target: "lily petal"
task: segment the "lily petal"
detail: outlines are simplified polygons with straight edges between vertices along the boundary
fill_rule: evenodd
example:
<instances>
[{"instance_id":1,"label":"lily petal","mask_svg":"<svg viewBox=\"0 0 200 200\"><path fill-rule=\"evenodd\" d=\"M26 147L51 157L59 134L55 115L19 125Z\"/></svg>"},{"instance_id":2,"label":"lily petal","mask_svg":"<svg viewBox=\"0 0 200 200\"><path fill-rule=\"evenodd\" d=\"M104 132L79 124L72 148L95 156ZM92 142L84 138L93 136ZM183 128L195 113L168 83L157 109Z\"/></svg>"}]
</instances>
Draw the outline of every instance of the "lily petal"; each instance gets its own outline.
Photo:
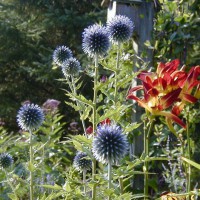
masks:
<instances>
[{"instance_id":1,"label":"lily petal","mask_svg":"<svg viewBox=\"0 0 200 200\"><path fill-rule=\"evenodd\" d=\"M181 91L181 88L179 88L175 90L171 92L170 92L161 98L160 103L162 105L163 109L165 109L169 107L175 102L176 102Z\"/></svg>"},{"instance_id":2,"label":"lily petal","mask_svg":"<svg viewBox=\"0 0 200 200\"><path fill-rule=\"evenodd\" d=\"M147 102L145 102L141 99L134 95L128 95L128 97L126 98L131 99L137 101L139 105L147 110L152 113L152 108L149 107L146 103Z\"/></svg>"},{"instance_id":3,"label":"lily petal","mask_svg":"<svg viewBox=\"0 0 200 200\"><path fill-rule=\"evenodd\" d=\"M175 122L184 128L186 128L186 125L185 124L180 118L173 114L168 112L162 111L160 112L159 113L159 114L168 118Z\"/></svg>"},{"instance_id":4,"label":"lily petal","mask_svg":"<svg viewBox=\"0 0 200 200\"><path fill-rule=\"evenodd\" d=\"M195 97L189 94L185 93L181 94L184 95L182 97L184 101L186 101L190 103L196 103L198 99Z\"/></svg>"}]
</instances>

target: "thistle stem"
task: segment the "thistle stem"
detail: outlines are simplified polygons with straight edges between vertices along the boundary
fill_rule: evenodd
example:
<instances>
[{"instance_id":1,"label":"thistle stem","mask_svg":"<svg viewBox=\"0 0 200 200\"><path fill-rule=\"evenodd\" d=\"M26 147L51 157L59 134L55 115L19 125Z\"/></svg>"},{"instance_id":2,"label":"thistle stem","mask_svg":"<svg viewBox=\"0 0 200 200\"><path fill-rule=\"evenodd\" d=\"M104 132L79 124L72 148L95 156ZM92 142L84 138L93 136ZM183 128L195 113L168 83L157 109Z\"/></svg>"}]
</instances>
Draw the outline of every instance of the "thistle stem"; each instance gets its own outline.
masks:
<instances>
[{"instance_id":1,"label":"thistle stem","mask_svg":"<svg viewBox=\"0 0 200 200\"><path fill-rule=\"evenodd\" d=\"M111 185L112 175L112 163L109 159L108 166L108 189L111 189ZM108 200L111 200L111 196L109 194Z\"/></svg>"},{"instance_id":2,"label":"thistle stem","mask_svg":"<svg viewBox=\"0 0 200 200\"><path fill-rule=\"evenodd\" d=\"M87 184L86 179L86 174L87 170L84 169L83 172L83 178L84 190L85 196L86 194L87 185L85 184Z\"/></svg>"},{"instance_id":3,"label":"thistle stem","mask_svg":"<svg viewBox=\"0 0 200 200\"><path fill-rule=\"evenodd\" d=\"M123 183L123 178L120 177L119 180L120 190L121 196L123 193L124 188Z\"/></svg>"},{"instance_id":4,"label":"thistle stem","mask_svg":"<svg viewBox=\"0 0 200 200\"><path fill-rule=\"evenodd\" d=\"M92 200L95 200L96 198L96 186L95 181L96 167L96 160L93 160L92 163L92 179L93 183L92 194Z\"/></svg>"},{"instance_id":5,"label":"thistle stem","mask_svg":"<svg viewBox=\"0 0 200 200\"><path fill-rule=\"evenodd\" d=\"M148 158L149 158L149 137L152 131L152 130L154 123L153 121L148 122L150 123L150 125L147 133L147 130L146 132L147 127L146 126L146 122L144 125L144 152L145 156L144 169L144 174L145 172L144 177L144 200L148 199L148 182L149 178L148 171L148 161L145 160Z\"/></svg>"},{"instance_id":6,"label":"thistle stem","mask_svg":"<svg viewBox=\"0 0 200 200\"><path fill-rule=\"evenodd\" d=\"M97 124L97 110L96 112L97 104L97 91L98 93L96 86L97 86L98 72L98 55L95 55L95 68L94 81L94 85L93 92L94 90L93 101L93 137L95 136L95 132L94 132L96 128ZM93 184L92 195L92 200L95 200L96 198L96 186L95 182L96 166L96 160L93 160L92 165L92 178L93 182L94 186Z\"/></svg>"},{"instance_id":7,"label":"thistle stem","mask_svg":"<svg viewBox=\"0 0 200 200\"><path fill-rule=\"evenodd\" d=\"M93 132L96 128L97 122L96 116L97 118L96 113L97 115L96 111L97 105L96 106L97 102L97 91L98 93L96 86L97 86L98 72L98 55L95 55L95 68L94 81L94 85L93 92L94 90L93 101Z\"/></svg>"},{"instance_id":8,"label":"thistle stem","mask_svg":"<svg viewBox=\"0 0 200 200\"><path fill-rule=\"evenodd\" d=\"M33 161L33 151L32 136L32 130L29 130L30 134L30 167L31 165L30 173L30 200L34 200L33 189L33 176L32 165L34 164Z\"/></svg>"},{"instance_id":9,"label":"thistle stem","mask_svg":"<svg viewBox=\"0 0 200 200\"><path fill-rule=\"evenodd\" d=\"M118 76L117 78L119 71L119 67L120 53L120 44L118 41L117 48L117 58L116 62L115 77L115 86L114 97L114 101L115 105L116 105L118 98L117 99L118 95L118 88L117 84L118 80Z\"/></svg>"},{"instance_id":10,"label":"thistle stem","mask_svg":"<svg viewBox=\"0 0 200 200\"><path fill-rule=\"evenodd\" d=\"M78 95L77 94L75 83L74 78L75 77L71 76L72 84L72 93L73 91L74 95ZM81 120L82 124L85 135L86 135L86 130L85 121L82 119ZM82 117L82 112L83 111L79 110L79 114L81 118L82 118L81 115ZM78 107L79 106L80 108L80 104L76 99L76 103Z\"/></svg>"},{"instance_id":11,"label":"thistle stem","mask_svg":"<svg viewBox=\"0 0 200 200\"><path fill-rule=\"evenodd\" d=\"M189 125L189 111L187 114L187 126L186 130L187 138L187 149L188 159L191 160L191 151L190 140ZM191 199L190 198L189 192L191 191L191 166L188 162L187 167L187 174L186 172L187 176L187 194L188 192L187 200Z\"/></svg>"},{"instance_id":12,"label":"thistle stem","mask_svg":"<svg viewBox=\"0 0 200 200\"><path fill-rule=\"evenodd\" d=\"M42 151L42 164L41 177L42 177L41 180L41 185L44 185L45 175L44 170L45 172L45 166L44 162L45 158L45 146L43 146ZM44 192L44 188L42 186L41 191Z\"/></svg>"}]
</instances>

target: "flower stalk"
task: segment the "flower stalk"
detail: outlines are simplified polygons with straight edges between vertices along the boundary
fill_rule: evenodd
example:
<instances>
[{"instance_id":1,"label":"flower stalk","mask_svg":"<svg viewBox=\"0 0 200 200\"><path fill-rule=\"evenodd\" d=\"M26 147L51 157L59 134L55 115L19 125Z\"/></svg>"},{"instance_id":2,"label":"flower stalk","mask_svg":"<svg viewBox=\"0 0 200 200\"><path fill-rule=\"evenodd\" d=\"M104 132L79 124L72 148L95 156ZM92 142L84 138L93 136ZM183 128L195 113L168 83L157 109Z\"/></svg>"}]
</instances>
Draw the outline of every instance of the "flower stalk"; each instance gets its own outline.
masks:
<instances>
[{"instance_id":1,"label":"flower stalk","mask_svg":"<svg viewBox=\"0 0 200 200\"><path fill-rule=\"evenodd\" d=\"M34 200L34 195L33 186L34 188L33 181L33 171L32 166L34 165L33 150L33 145L32 138L33 140L32 135L32 131L31 129L29 130L30 136L30 153L29 151L30 155L30 200Z\"/></svg>"},{"instance_id":2,"label":"flower stalk","mask_svg":"<svg viewBox=\"0 0 200 200\"><path fill-rule=\"evenodd\" d=\"M188 159L191 160L191 151L190 140L189 125L189 111L187 114L187 120L186 118L187 122L186 132L187 136L187 149ZM187 167L187 174L186 172L187 176L187 194L188 192L187 200L191 199L190 198L190 195L189 194L191 190L191 166L188 162Z\"/></svg>"},{"instance_id":3,"label":"flower stalk","mask_svg":"<svg viewBox=\"0 0 200 200\"><path fill-rule=\"evenodd\" d=\"M148 162L149 161L145 160L149 158L149 138L152 131L154 125L154 121L151 119L149 119L149 125L146 124L146 122L144 122L144 152L145 156L144 169L144 200L148 199L148 183L149 179L148 170ZM148 132L147 130L148 128Z\"/></svg>"},{"instance_id":4,"label":"flower stalk","mask_svg":"<svg viewBox=\"0 0 200 200\"><path fill-rule=\"evenodd\" d=\"M96 129L97 121L97 115L96 111L97 105L97 89L96 85L97 87L98 71L98 55L96 54L94 58L95 59L95 63L94 80L94 87L93 92L94 90L93 101L93 131ZM97 160L93 159L92 166L92 178L93 182L95 182L96 166L96 161ZM92 191L92 199L95 200L96 198L96 184L94 183ZM95 132L93 132L93 136L93 137L95 136Z\"/></svg>"},{"instance_id":5,"label":"flower stalk","mask_svg":"<svg viewBox=\"0 0 200 200\"><path fill-rule=\"evenodd\" d=\"M113 161L109 160L108 165L108 189L111 189L111 185L112 175L112 162ZM111 196L109 194L108 200L111 200Z\"/></svg>"},{"instance_id":6,"label":"flower stalk","mask_svg":"<svg viewBox=\"0 0 200 200\"><path fill-rule=\"evenodd\" d=\"M86 175L87 169L84 169L83 172L83 178L84 190L85 196L86 194L87 189L86 191L87 188L87 186L86 183L87 185L86 179Z\"/></svg>"},{"instance_id":7,"label":"flower stalk","mask_svg":"<svg viewBox=\"0 0 200 200\"><path fill-rule=\"evenodd\" d=\"M117 86L118 81L119 67L120 53L120 48L121 46L119 41L117 44L117 57L116 62L115 77L115 87L114 98L114 102L116 106L116 104L118 99L117 96L118 98L117 92L118 94L118 84Z\"/></svg>"}]
</instances>

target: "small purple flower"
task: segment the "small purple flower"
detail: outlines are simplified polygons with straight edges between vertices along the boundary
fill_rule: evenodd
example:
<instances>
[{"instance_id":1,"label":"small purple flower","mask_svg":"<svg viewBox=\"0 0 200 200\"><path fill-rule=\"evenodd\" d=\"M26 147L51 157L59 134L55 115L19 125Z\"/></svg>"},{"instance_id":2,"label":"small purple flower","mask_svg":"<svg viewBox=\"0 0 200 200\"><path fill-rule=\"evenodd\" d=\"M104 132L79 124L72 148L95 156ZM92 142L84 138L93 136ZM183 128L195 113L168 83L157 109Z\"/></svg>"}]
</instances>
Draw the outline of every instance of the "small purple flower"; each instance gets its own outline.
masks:
<instances>
[{"instance_id":1,"label":"small purple flower","mask_svg":"<svg viewBox=\"0 0 200 200\"><path fill-rule=\"evenodd\" d=\"M79 61L75 58L73 58L71 57L62 64L62 71L65 76L74 76L78 75L81 69L81 66Z\"/></svg>"},{"instance_id":2,"label":"small purple flower","mask_svg":"<svg viewBox=\"0 0 200 200\"><path fill-rule=\"evenodd\" d=\"M44 115L43 111L38 105L30 104L24 104L20 109L18 112L17 116L17 120L18 124L21 128L22 129L26 131L30 130L34 130L38 128L43 123L44 119Z\"/></svg>"},{"instance_id":3,"label":"small purple flower","mask_svg":"<svg viewBox=\"0 0 200 200\"><path fill-rule=\"evenodd\" d=\"M56 48L53 53L53 60L57 65L62 66L62 65L65 61L73 56L72 53L72 52L68 47L64 46L60 46Z\"/></svg>"},{"instance_id":4,"label":"small purple flower","mask_svg":"<svg viewBox=\"0 0 200 200\"><path fill-rule=\"evenodd\" d=\"M52 112L50 113L55 113L58 109L58 107L60 103L60 101L53 99L48 99L42 106L43 109L45 113Z\"/></svg>"},{"instance_id":5,"label":"small purple flower","mask_svg":"<svg viewBox=\"0 0 200 200\"><path fill-rule=\"evenodd\" d=\"M110 45L108 32L106 28L106 27L96 24L93 25L88 27L89 28L84 29L83 35L83 41L82 43L83 51L91 57L93 57L96 55L101 56L105 55L108 50Z\"/></svg>"},{"instance_id":6,"label":"small purple flower","mask_svg":"<svg viewBox=\"0 0 200 200\"><path fill-rule=\"evenodd\" d=\"M132 21L127 17L122 15L117 15L114 17L109 21L108 20L107 26L109 34L109 35L111 39L114 43L121 43L126 41L130 39L132 35L134 27L134 25Z\"/></svg>"},{"instance_id":7,"label":"small purple flower","mask_svg":"<svg viewBox=\"0 0 200 200\"><path fill-rule=\"evenodd\" d=\"M124 157L127 152L128 147L128 143L126 135L122 133L122 131L121 127L114 124L100 124L97 129L97 134L93 140L92 149L94 157L100 162L105 163L112 162L110 163L115 163L119 161L120 159Z\"/></svg>"},{"instance_id":8,"label":"small purple flower","mask_svg":"<svg viewBox=\"0 0 200 200\"><path fill-rule=\"evenodd\" d=\"M107 80L107 76L105 75L103 75L100 80L100 82L105 83Z\"/></svg>"},{"instance_id":9,"label":"small purple flower","mask_svg":"<svg viewBox=\"0 0 200 200\"><path fill-rule=\"evenodd\" d=\"M91 159L89 158L85 152L77 152L77 153L74 159L73 166L74 166L76 170L81 171L87 170L91 169L92 163Z\"/></svg>"}]
</instances>

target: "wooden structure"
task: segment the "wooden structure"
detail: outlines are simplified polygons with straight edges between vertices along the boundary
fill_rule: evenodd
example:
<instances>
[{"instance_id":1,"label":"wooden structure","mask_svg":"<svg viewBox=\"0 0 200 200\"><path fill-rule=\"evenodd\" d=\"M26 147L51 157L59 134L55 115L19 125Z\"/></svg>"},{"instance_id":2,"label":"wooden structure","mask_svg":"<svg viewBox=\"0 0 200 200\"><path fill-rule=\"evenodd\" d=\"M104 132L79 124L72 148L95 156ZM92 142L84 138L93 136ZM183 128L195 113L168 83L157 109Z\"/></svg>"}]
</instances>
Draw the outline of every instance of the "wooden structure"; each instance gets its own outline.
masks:
<instances>
[{"instance_id":1,"label":"wooden structure","mask_svg":"<svg viewBox=\"0 0 200 200\"><path fill-rule=\"evenodd\" d=\"M134 33L134 38L133 47L136 55L140 57L145 52L146 57L143 57L143 60L150 63L149 66L151 66L152 58L152 50L147 48L144 44L146 41L150 41L151 39L153 27L154 5L152 1L140 0L116 0L114 1L110 1L110 3L108 9L107 18L108 20L115 16L116 15L124 15L128 17L133 21L135 26ZM133 144L131 147L130 156L133 158L135 155L140 156L143 151L143 134L134 138ZM140 122L141 120L142 109L136 104L135 105L135 111L133 114L133 122ZM136 80L132 82L133 86L138 85L137 80ZM137 66L133 66L133 69L135 72L139 69L135 67ZM133 63L138 62L138 59L135 59ZM141 185L141 182L138 184ZM139 186L134 186L137 187L141 187ZM141 131L143 131L142 129L141 127Z\"/></svg>"}]
</instances>

